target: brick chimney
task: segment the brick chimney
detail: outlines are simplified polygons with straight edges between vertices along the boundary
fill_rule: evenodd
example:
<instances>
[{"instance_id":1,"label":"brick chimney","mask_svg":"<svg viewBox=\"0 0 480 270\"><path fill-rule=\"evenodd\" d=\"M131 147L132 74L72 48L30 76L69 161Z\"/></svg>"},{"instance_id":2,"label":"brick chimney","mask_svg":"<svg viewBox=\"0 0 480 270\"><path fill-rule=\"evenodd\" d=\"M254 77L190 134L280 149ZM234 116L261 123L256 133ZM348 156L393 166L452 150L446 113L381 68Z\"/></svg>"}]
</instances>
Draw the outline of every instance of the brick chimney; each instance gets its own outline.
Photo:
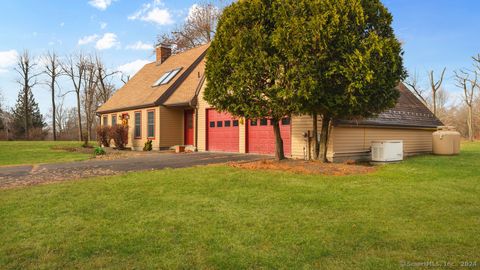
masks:
<instances>
[{"instance_id":1,"label":"brick chimney","mask_svg":"<svg viewBox=\"0 0 480 270\"><path fill-rule=\"evenodd\" d=\"M171 46L163 43L160 43L156 48L156 60L157 64L160 64L164 62L167 58L171 56L172 52Z\"/></svg>"}]
</instances>

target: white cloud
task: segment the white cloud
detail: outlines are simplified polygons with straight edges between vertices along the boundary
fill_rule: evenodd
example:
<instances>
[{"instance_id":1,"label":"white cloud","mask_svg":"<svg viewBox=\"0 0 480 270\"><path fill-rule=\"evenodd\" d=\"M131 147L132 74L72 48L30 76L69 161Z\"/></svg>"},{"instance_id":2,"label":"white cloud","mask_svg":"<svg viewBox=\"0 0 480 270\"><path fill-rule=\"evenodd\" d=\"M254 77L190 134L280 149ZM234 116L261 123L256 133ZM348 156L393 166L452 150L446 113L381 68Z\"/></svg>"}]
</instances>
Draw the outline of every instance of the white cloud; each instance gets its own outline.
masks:
<instances>
[{"instance_id":1,"label":"white cloud","mask_svg":"<svg viewBox=\"0 0 480 270\"><path fill-rule=\"evenodd\" d=\"M164 8L164 4L159 0L155 0L151 3L145 4L136 12L128 17L129 20L139 20L148 22L153 23L159 25L166 25L173 24L174 21L170 12L167 8Z\"/></svg>"},{"instance_id":2,"label":"white cloud","mask_svg":"<svg viewBox=\"0 0 480 270\"><path fill-rule=\"evenodd\" d=\"M82 38L79 39L78 44L79 45L85 45L93 42L97 40L98 39L98 35L97 34L93 34L95 35L86 36Z\"/></svg>"},{"instance_id":3,"label":"white cloud","mask_svg":"<svg viewBox=\"0 0 480 270\"><path fill-rule=\"evenodd\" d=\"M127 63L118 67L117 70L127 75L132 76L136 74L142 67L149 63L151 61L138 59L139 60L132 61L134 62Z\"/></svg>"},{"instance_id":4,"label":"white cloud","mask_svg":"<svg viewBox=\"0 0 480 270\"><path fill-rule=\"evenodd\" d=\"M145 43L142 42L142 41L138 41L135 43L131 44L127 46L126 45L126 49L137 50L152 50L154 49L153 45Z\"/></svg>"},{"instance_id":5,"label":"white cloud","mask_svg":"<svg viewBox=\"0 0 480 270\"><path fill-rule=\"evenodd\" d=\"M205 7L204 5L194 4L189 8L187 17L185 19L186 21L190 19L193 19L197 13L204 13L205 9ZM211 10L208 10L214 13L211 15L213 16L217 15L216 16L220 15L220 9L216 6L212 6Z\"/></svg>"},{"instance_id":6,"label":"white cloud","mask_svg":"<svg viewBox=\"0 0 480 270\"><path fill-rule=\"evenodd\" d=\"M64 21L63 23L62 21L60 24L60 27L64 27L65 25Z\"/></svg>"},{"instance_id":7,"label":"white cloud","mask_svg":"<svg viewBox=\"0 0 480 270\"><path fill-rule=\"evenodd\" d=\"M192 18L194 16L195 12L197 12L199 10L200 6L197 4L193 4L189 9L187 18L185 19Z\"/></svg>"},{"instance_id":8,"label":"white cloud","mask_svg":"<svg viewBox=\"0 0 480 270\"><path fill-rule=\"evenodd\" d=\"M111 5L112 1L113 0L90 0L88 3L92 6L100 10L105 10Z\"/></svg>"},{"instance_id":9,"label":"white cloud","mask_svg":"<svg viewBox=\"0 0 480 270\"><path fill-rule=\"evenodd\" d=\"M15 65L16 62L18 57L19 56L17 51L15 50L10 50L8 51L0 51L0 73L8 72L8 69Z\"/></svg>"},{"instance_id":10,"label":"white cloud","mask_svg":"<svg viewBox=\"0 0 480 270\"><path fill-rule=\"evenodd\" d=\"M103 31L103 29L107 29L105 28L109 25L105 22L101 22L100 25L100 27Z\"/></svg>"},{"instance_id":11,"label":"white cloud","mask_svg":"<svg viewBox=\"0 0 480 270\"><path fill-rule=\"evenodd\" d=\"M117 38L117 35L113 33L106 33L106 34L96 42L95 48L99 50L103 50L113 48L111 47L119 46L120 43L119 42Z\"/></svg>"}]
</instances>

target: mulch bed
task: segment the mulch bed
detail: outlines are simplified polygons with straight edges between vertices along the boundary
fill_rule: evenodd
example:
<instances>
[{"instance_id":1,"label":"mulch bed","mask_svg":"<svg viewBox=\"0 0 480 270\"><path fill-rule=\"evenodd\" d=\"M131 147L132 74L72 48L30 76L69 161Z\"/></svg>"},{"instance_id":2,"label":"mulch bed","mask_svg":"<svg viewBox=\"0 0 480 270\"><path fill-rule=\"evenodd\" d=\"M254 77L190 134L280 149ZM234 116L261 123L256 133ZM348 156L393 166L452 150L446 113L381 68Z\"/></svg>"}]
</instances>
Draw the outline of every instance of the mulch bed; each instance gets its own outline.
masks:
<instances>
[{"instance_id":1,"label":"mulch bed","mask_svg":"<svg viewBox=\"0 0 480 270\"><path fill-rule=\"evenodd\" d=\"M280 161L272 160L264 160L249 162L234 162L228 163L229 166L237 168L252 170L258 170L281 171L305 174L315 174L341 176L350 175L366 174L374 172L377 169L373 166L366 164L338 163L324 163L317 161L294 160L288 159Z\"/></svg>"}]
</instances>

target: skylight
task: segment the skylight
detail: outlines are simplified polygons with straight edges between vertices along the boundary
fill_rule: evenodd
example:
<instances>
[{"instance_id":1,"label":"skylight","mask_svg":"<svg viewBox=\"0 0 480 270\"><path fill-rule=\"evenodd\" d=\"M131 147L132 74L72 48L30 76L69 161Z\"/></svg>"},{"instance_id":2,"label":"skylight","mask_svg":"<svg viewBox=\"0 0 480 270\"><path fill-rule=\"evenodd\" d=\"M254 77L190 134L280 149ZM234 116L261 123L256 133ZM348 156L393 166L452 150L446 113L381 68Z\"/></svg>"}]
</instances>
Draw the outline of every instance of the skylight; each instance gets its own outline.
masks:
<instances>
[{"instance_id":1,"label":"skylight","mask_svg":"<svg viewBox=\"0 0 480 270\"><path fill-rule=\"evenodd\" d=\"M181 68L178 68L170 71L168 71L161 76L159 80L158 80L153 84L153 88L154 87L162 85L167 84L180 72Z\"/></svg>"}]
</instances>

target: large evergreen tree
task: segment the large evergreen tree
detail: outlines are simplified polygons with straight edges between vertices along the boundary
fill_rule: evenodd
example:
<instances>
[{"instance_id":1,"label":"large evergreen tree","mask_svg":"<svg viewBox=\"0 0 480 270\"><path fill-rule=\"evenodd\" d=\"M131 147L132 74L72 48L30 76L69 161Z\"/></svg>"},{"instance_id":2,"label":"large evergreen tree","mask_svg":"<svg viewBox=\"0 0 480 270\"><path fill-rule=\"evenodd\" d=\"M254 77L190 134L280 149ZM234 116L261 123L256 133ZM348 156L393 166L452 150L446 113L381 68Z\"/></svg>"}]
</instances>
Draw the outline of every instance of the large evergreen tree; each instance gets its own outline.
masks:
<instances>
[{"instance_id":1,"label":"large evergreen tree","mask_svg":"<svg viewBox=\"0 0 480 270\"><path fill-rule=\"evenodd\" d=\"M277 159L284 159L283 142L280 132L279 119L297 112L300 104L296 100L297 92L288 87L289 82L284 78L290 67L285 64L273 40L277 25L274 15L273 0L253 0L251 1L241 1L234 3L225 9L219 21L216 34L208 51L206 69L207 86L205 90L205 100L219 110L228 112L236 116L250 119L267 118L271 119L276 140L275 151Z\"/></svg>"},{"instance_id":2,"label":"large evergreen tree","mask_svg":"<svg viewBox=\"0 0 480 270\"><path fill-rule=\"evenodd\" d=\"M276 4L276 15L278 26L275 39L277 47L290 66L289 80L298 91L302 92L302 101L304 112L313 115L314 124L314 137L316 141L316 115L322 116L322 125L320 141L316 143L316 153L322 160L326 160L327 145L331 120L338 118L359 118L372 116L394 106L399 95L395 87L406 75L403 65L401 44L396 38L391 26L392 16L379 0L286 0Z\"/></svg>"},{"instance_id":3,"label":"large evergreen tree","mask_svg":"<svg viewBox=\"0 0 480 270\"><path fill-rule=\"evenodd\" d=\"M16 104L12 111L13 119L12 127L16 137L21 138L29 139L26 133L27 128L30 130L35 128L39 129L43 129L46 125L44 121L43 117L36 102L31 89L29 89L26 98L22 90L19 93ZM27 123L28 127L25 127L25 123Z\"/></svg>"}]
</instances>

